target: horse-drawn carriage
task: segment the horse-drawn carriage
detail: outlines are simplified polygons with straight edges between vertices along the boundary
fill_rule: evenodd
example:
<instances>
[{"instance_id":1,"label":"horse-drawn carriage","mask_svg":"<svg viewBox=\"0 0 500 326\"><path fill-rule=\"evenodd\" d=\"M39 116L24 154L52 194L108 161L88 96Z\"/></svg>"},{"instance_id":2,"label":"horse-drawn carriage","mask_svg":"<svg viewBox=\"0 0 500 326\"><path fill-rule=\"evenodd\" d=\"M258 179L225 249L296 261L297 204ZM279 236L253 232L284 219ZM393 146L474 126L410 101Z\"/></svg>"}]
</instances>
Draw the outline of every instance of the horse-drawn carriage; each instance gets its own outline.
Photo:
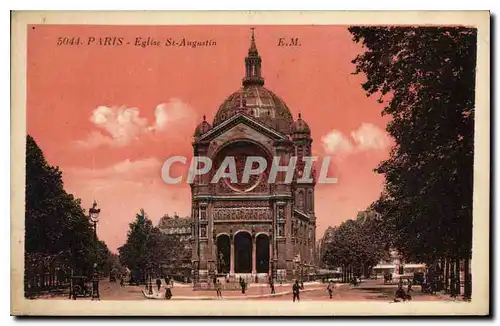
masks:
<instances>
[{"instance_id":1,"label":"horse-drawn carriage","mask_svg":"<svg viewBox=\"0 0 500 326\"><path fill-rule=\"evenodd\" d=\"M76 300L77 297L90 297L92 294L92 288L87 277L85 276L72 276L72 282L70 296L72 299Z\"/></svg>"}]
</instances>

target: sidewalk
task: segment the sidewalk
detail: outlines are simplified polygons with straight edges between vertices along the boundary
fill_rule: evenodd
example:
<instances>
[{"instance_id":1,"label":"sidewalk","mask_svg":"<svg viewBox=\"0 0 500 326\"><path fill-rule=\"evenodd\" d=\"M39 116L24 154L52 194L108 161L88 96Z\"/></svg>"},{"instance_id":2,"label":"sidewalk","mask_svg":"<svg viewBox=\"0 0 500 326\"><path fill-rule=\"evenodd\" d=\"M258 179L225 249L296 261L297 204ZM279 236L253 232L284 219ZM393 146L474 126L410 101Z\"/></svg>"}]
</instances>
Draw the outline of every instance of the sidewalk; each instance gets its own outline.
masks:
<instances>
[{"instance_id":1,"label":"sidewalk","mask_svg":"<svg viewBox=\"0 0 500 326\"><path fill-rule=\"evenodd\" d=\"M269 289L266 291L270 293L258 293L258 291L252 291L259 287L250 288L244 295L239 291L222 291L222 298L217 298L215 291L192 291L189 293L181 293L186 291L181 291L180 295L176 295L175 287L173 290L173 295L171 299L172 300L241 300L261 298L267 298L283 296L292 294L291 285L290 283L286 287L284 283L283 286L276 286L276 294L271 294ZM153 289L153 294L149 295L146 290L142 290L144 297L148 299L165 300L165 292L162 288L159 292ZM305 288L301 293L321 290L325 290L325 287L320 287L316 286L309 288Z\"/></svg>"},{"instance_id":2,"label":"sidewalk","mask_svg":"<svg viewBox=\"0 0 500 326\"><path fill-rule=\"evenodd\" d=\"M463 295L463 290L461 294L456 296L455 298L450 296L450 294L443 291L440 292L436 292L435 296L441 300L451 302L465 302L468 300L464 300Z\"/></svg>"},{"instance_id":3,"label":"sidewalk","mask_svg":"<svg viewBox=\"0 0 500 326\"><path fill-rule=\"evenodd\" d=\"M193 284L191 283L182 283L174 281L174 284L173 289L178 288L193 288ZM267 283L261 282L263 283L250 283L249 286L251 288L261 287L265 287L269 288L269 284ZM327 284L322 283L318 281L310 281L308 282L304 282L305 287L313 285L324 285L326 288ZM293 284L291 283L275 283L275 288L281 287L290 286ZM166 284L164 280L163 278L161 288L165 288ZM152 281L153 287L157 288L156 287L156 283ZM221 283L224 284L224 282Z\"/></svg>"}]
</instances>

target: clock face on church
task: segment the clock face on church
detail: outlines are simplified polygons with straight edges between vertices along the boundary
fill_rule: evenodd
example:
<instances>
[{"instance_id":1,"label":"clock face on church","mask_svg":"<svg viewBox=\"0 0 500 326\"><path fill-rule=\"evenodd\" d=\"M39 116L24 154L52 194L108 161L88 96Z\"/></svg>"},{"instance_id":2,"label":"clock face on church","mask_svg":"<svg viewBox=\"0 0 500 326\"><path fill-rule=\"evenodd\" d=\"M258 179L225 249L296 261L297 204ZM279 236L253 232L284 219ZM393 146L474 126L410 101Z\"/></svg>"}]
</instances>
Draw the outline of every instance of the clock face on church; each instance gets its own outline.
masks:
<instances>
[{"instance_id":1,"label":"clock face on church","mask_svg":"<svg viewBox=\"0 0 500 326\"><path fill-rule=\"evenodd\" d=\"M231 156L234 157L235 163L236 175L237 179L232 181L230 177L222 178L219 182L223 188L230 190L230 191L243 193L250 192L262 187L267 181L267 168L265 172L258 175L250 175L249 180L243 180L243 174L247 157L251 156L268 157L265 153L258 145L247 142L239 142L226 146L217 156L215 167L217 171L225 157ZM258 162L253 162L252 169L258 168ZM225 172L229 172L228 168Z\"/></svg>"}]
</instances>

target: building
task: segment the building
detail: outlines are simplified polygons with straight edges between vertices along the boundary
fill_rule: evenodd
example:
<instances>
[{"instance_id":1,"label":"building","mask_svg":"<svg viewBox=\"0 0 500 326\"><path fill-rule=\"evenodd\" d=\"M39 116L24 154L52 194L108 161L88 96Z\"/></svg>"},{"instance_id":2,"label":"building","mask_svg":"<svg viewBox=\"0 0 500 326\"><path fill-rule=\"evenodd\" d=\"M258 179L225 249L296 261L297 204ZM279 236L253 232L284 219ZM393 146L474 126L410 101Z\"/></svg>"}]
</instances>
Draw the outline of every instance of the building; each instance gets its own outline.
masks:
<instances>
[{"instance_id":1,"label":"building","mask_svg":"<svg viewBox=\"0 0 500 326\"><path fill-rule=\"evenodd\" d=\"M299 277L313 268L315 257L315 243L316 219L314 211L314 200L315 182L297 183L297 176L301 176L304 170L303 156L311 156L311 130L299 113L295 122L289 109L283 100L265 87L261 69L262 60L258 52L253 31L250 46L245 61L245 72L241 88L229 96L220 106L211 125L205 118L195 129L193 147L195 156L209 156L213 162L213 171L197 177L191 185L192 199L192 211L195 233L192 255L195 280L203 279L216 273L236 276L266 277L270 274L289 279ZM286 163L293 155L298 157L293 183L284 183L284 175L279 174L276 183L267 183L273 156L280 156ZM239 183L230 182L227 177L214 184L209 182L226 156L234 156ZM260 175L254 175L245 183L240 179L247 156L265 157L269 167ZM313 178L316 172L312 169Z\"/></svg>"},{"instance_id":2,"label":"building","mask_svg":"<svg viewBox=\"0 0 500 326\"><path fill-rule=\"evenodd\" d=\"M193 235L192 232L192 225L193 225L191 217L179 217L176 213L173 217L166 214L159 220L158 227L163 233L175 238L175 241L179 241L180 245L174 249L179 251L176 252L171 261L162 262L162 274L171 275L180 275L188 277L191 277L192 264L191 259Z\"/></svg>"},{"instance_id":3,"label":"building","mask_svg":"<svg viewBox=\"0 0 500 326\"><path fill-rule=\"evenodd\" d=\"M317 255L316 260L316 265L321 268L326 268L331 267L333 266L328 266L323 260L324 256L333 237L333 233L335 232L335 228L334 228L330 226L325 231L323 237L321 238L317 241L316 254Z\"/></svg>"}]
</instances>

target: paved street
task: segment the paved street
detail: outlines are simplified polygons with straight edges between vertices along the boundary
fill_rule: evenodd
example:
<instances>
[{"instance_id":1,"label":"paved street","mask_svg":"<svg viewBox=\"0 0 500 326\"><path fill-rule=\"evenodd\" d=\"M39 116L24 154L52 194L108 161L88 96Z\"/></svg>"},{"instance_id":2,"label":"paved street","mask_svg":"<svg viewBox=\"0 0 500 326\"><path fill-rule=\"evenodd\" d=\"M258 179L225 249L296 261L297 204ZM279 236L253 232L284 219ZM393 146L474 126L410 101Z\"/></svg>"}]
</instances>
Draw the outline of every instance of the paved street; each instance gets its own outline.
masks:
<instances>
[{"instance_id":1,"label":"paved street","mask_svg":"<svg viewBox=\"0 0 500 326\"><path fill-rule=\"evenodd\" d=\"M397 285L384 285L382 280L367 280L356 288L346 284L338 284L334 291L332 299L329 299L326 284L316 283L305 283L305 291L302 291L300 297L302 301L318 300L339 301L381 301L392 302ZM223 299L228 300L276 300L280 301L287 300L292 300L291 290L292 284L277 285L275 289L278 295L273 297L269 297L270 291L268 286L262 284L251 286L244 295L239 291L222 291ZM143 293L144 286L126 286L122 287L117 283L111 283L106 280L100 281L100 288L101 300L147 300ZM175 285L172 291L174 300L199 300L215 299L216 295L215 291L193 291L192 286L179 285ZM412 293L412 301L453 301L446 295L433 295L425 294L420 291L420 287L415 287ZM58 296L45 299L67 299L67 296ZM159 297L163 298L165 289L162 285ZM77 300L89 300L89 298L80 298Z\"/></svg>"},{"instance_id":2,"label":"paved street","mask_svg":"<svg viewBox=\"0 0 500 326\"><path fill-rule=\"evenodd\" d=\"M303 301L317 300L340 301L380 301L393 302L394 294L397 288L397 285L384 285L382 281L377 281L369 280L357 287L353 287L344 283L334 290L332 299L330 299L325 285L320 290L301 293L300 298ZM425 294L420 291L420 287L415 287L411 293L412 301L452 301L449 296L441 295L435 295ZM258 300L292 300L292 295L287 295L278 297L257 299Z\"/></svg>"}]
</instances>

